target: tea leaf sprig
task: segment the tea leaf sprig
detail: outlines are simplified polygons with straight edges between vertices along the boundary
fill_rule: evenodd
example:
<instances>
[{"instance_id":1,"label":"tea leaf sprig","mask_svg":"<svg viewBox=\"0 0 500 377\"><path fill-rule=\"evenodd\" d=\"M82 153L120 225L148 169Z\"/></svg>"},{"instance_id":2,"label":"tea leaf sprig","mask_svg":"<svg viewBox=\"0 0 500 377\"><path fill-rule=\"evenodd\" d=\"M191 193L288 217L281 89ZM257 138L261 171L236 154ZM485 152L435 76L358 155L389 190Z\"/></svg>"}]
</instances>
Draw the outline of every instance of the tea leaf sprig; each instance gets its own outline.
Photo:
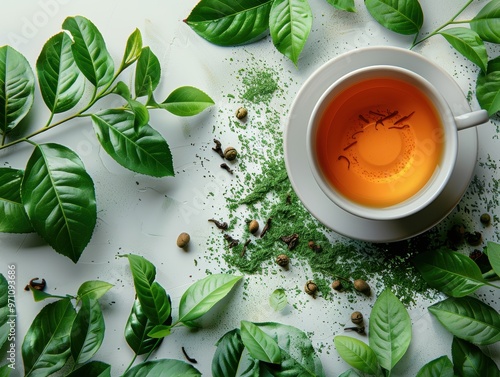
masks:
<instances>
[{"instance_id":1,"label":"tea leaf sprig","mask_svg":"<svg viewBox=\"0 0 500 377\"><path fill-rule=\"evenodd\" d=\"M44 102L50 112L46 125L25 136L19 126L29 113L34 103L36 79L29 63L22 54L9 46L0 46L0 151L21 143L30 143L34 149L24 169L6 167L0 168L0 232L17 233L36 232L57 252L77 262L90 240L96 224L97 208L94 184L79 156L70 148L53 142L40 144L35 141L37 136L65 123L82 118L90 119L97 139L103 148L115 161L131 171L155 177L174 176L172 155L167 142L149 123L149 110L164 109L178 116L196 115L214 104L213 100L199 89L188 86L177 88L162 102L155 101L154 92L160 83L161 73L159 60L148 46L143 46L141 32L137 29L129 36L120 65L116 68L101 33L91 21L81 16L67 17L61 31L46 42L36 62L38 85ZM108 96L118 96L124 105L112 109L94 110L94 105ZM135 79L133 89L118 79L123 72L135 63ZM62 119L54 120L59 114L66 114ZM66 112L75 110L71 115Z\"/></svg>"},{"instance_id":2,"label":"tea leaf sprig","mask_svg":"<svg viewBox=\"0 0 500 377\"><path fill-rule=\"evenodd\" d=\"M289 59L296 65L308 39L312 26L313 15L308 0L249 0L244 2L233 0L201 0L184 21L201 37L214 44L222 46L236 46L255 42L270 35L276 49ZM414 37L410 47L412 49L433 36L442 35L450 45L481 69L476 82L476 96L481 107L491 116L500 111L500 57L489 58L484 42L500 44L500 0L491 0L470 20L456 20L472 4L473 0L468 0L451 19L424 37L419 36L425 19L419 0L365 0L366 9L379 24L393 32ZM356 12L354 0L326 0L334 7L343 11ZM448 27L456 24L467 25L470 27Z\"/></svg>"}]
</instances>

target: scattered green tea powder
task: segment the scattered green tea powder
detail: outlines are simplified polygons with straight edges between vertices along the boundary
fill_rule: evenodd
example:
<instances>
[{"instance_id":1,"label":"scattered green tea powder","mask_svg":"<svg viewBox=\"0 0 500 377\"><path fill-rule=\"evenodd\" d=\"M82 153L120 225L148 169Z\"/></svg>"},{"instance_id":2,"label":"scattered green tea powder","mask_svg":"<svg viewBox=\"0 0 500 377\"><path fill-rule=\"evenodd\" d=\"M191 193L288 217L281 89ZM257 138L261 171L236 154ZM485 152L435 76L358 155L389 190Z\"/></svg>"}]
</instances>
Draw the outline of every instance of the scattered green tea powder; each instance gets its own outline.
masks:
<instances>
[{"instance_id":1,"label":"scattered green tea powder","mask_svg":"<svg viewBox=\"0 0 500 377\"><path fill-rule=\"evenodd\" d=\"M272 73L266 70L255 71L251 70L241 69L239 72L242 77L242 82L244 86L244 92L241 96L241 98L249 101L255 103L263 102L268 103L273 96L274 92L278 89L278 85Z\"/></svg>"}]
</instances>

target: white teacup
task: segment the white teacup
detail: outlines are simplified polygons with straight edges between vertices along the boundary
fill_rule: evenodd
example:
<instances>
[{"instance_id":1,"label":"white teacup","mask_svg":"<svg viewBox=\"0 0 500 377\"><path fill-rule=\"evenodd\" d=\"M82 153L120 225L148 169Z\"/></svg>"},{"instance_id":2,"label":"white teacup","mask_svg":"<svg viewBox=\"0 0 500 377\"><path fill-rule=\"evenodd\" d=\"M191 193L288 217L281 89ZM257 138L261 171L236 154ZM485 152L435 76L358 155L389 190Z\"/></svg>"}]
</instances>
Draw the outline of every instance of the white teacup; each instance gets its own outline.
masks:
<instances>
[{"instance_id":1,"label":"white teacup","mask_svg":"<svg viewBox=\"0 0 500 377\"><path fill-rule=\"evenodd\" d=\"M359 217L376 220L391 220L406 217L421 210L432 202L445 187L454 168L458 149L458 130L476 126L488 121L488 113L483 110L468 113L455 117L449 107L447 102L431 83L415 73L397 66L379 65L360 69L349 73L333 83L319 99L310 117L307 133L307 150L310 168L320 188L337 206Z\"/></svg>"}]
</instances>

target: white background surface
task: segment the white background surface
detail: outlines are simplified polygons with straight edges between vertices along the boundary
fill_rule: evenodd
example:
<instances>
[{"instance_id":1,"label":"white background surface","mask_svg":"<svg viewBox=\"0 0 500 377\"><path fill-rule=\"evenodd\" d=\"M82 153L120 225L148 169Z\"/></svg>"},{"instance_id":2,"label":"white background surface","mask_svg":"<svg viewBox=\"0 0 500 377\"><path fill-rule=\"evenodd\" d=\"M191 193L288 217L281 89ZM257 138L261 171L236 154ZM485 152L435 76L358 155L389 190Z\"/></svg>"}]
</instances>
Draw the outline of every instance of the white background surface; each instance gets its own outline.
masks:
<instances>
[{"instance_id":1,"label":"white background surface","mask_svg":"<svg viewBox=\"0 0 500 377\"><path fill-rule=\"evenodd\" d=\"M100 29L117 64L121 59L126 39L135 28L141 29L144 41L161 60L162 77L157 98L163 98L178 86L191 85L204 90L215 100L216 106L196 117L178 118L165 112L154 113L151 123L165 136L173 152L176 177L156 179L136 175L118 166L99 147L88 120L78 121L37 138L62 143L79 153L95 183L98 203L98 221L93 238L77 264L55 253L36 236L0 234L0 272L5 275L9 264L16 264L18 288L17 297L18 310L17 345L19 349L29 325L44 303L36 303L22 288L33 277L44 277L48 282L47 292L58 294L73 294L85 280L99 279L116 285L102 300L106 323L106 337L102 348L94 358L111 364L113 376L122 373L134 355L123 339L123 330L134 298L132 280L126 260L115 256L129 252L143 255L158 267L157 279L172 297L174 320L180 297L190 284L205 276L206 269L216 272L216 264L208 265L206 242L215 228L206 220L225 207L223 196L212 196L208 192L223 191L226 179L211 149L213 138L223 136L225 144L238 146L238 135L225 128L218 113L234 114L235 103L228 104L226 95L238 84L236 72L243 67L250 56L268 66L279 67L291 83L283 100L288 109L301 84L322 64L342 53L359 47L381 45L409 47L412 37L400 36L385 30L372 20L361 1L356 2L358 13L350 14L335 10L324 1L310 1L314 15L313 29L297 67L279 54L268 39L244 47L224 48L214 46L201 39L183 21L198 1L151 0L75 1L41 0L8 3L0 15L0 45L9 44L25 55L33 67L44 42L59 31L66 16L82 15L88 18ZM361 302L355 308L349 304L310 298L291 289L289 299L300 306L277 314L267 304L269 294L278 286L293 288L303 286L305 271L293 268L287 275L251 276L208 316L203 330L194 333L178 327L151 358L173 358L183 360L182 345L197 361L196 367L208 377L216 341L227 331L239 326L240 320L281 322L294 325L307 332L316 346L322 345L321 357L327 376L337 376L349 367L339 359L333 344L333 335L340 333L352 310L369 311L370 301ZM428 361L445 354L450 355L451 337L427 312L425 302L411 309L414 338L407 354L394 371L393 376L411 376ZM465 94L474 89L478 69L451 49L442 37L436 36L414 50L437 63L455 78ZM425 16L424 31L431 31L446 21L464 4L465 0L421 0ZM499 161L497 130L498 120L479 130L479 161ZM31 149L23 146L0 152L1 166L24 167ZM31 118L34 126L45 124L48 112L38 97ZM184 230L193 237L189 253L180 252L175 245L176 236ZM493 183L500 178L478 164L476 175ZM499 293L483 290L489 302L499 309ZM477 12L487 1L476 1L462 17L467 18ZM498 344L484 351L500 361L500 348ZM491 228L484 235L487 240L499 242L497 231ZM467 193L464 200L474 201L473 194ZM22 361L18 351L17 366L21 369ZM479 108L473 99L471 107ZM448 221L459 215L452 213ZM498 56L498 49L490 56Z\"/></svg>"}]
</instances>

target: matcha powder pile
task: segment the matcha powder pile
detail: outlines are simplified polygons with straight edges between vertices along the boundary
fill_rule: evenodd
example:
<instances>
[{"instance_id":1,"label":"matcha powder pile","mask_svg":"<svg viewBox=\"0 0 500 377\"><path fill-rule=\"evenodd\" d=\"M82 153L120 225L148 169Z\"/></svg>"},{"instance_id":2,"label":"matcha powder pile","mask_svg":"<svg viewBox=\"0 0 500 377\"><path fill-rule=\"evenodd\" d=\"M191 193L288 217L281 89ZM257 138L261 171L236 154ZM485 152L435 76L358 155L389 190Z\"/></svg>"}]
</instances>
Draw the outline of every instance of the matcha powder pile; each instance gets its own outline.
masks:
<instances>
[{"instance_id":1,"label":"matcha powder pile","mask_svg":"<svg viewBox=\"0 0 500 377\"><path fill-rule=\"evenodd\" d=\"M353 292L352 283L353 279L365 279L380 289L389 286L407 306L413 303L418 295L430 298L434 295L412 265L411 260L414 255L431 247L438 247L439 239L433 232L406 241L390 244L374 244L350 240L339 236L318 222L305 208L293 190L286 171L283 154L283 129L291 100L298 89L292 78L292 74L281 67L271 67L251 56L245 64L247 68L238 70L236 74L241 87L236 88L237 93L227 94L230 105L234 104L230 114L221 113L221 124L230 124L229 131L238 135L240 152L231 183L225 194L227 206L221 213L230 226L220 233L214 231L207 260L214 261L220 255L227 266L227 272L239 272L249 274L260 274L269 273L269 267L275 264L278 255L286 254L294 266L305 266L311 270L321 296L326 299L332 296L331 282L340 278L346 292ZM235 118L233 110L242 105L248 109L248 118L243 121ZM257 220L260 226L257 233L251 233L248 227L250 220Z\"/></svg>"}]
</instances>

